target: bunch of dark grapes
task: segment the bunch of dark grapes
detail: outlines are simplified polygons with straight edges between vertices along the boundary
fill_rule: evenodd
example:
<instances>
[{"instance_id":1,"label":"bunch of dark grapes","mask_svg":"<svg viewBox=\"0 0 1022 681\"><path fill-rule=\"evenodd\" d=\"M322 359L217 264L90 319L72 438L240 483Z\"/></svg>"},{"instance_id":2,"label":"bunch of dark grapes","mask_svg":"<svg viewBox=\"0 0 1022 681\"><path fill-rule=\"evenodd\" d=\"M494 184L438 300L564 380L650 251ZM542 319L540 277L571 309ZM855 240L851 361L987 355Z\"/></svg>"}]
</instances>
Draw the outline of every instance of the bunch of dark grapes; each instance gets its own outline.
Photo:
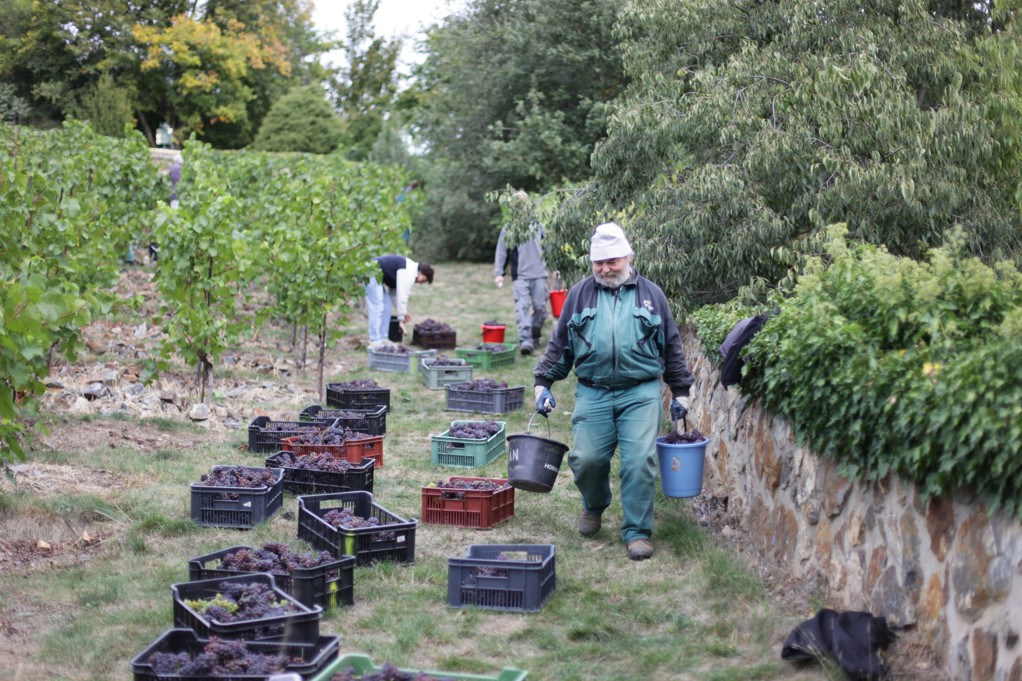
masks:
<instances>
[{"instance_id":1,"label":"bunch of dark grapes","mask_svg":"<svg viewBox=\"0 0 1022 681\"><path fill-rule=\"evenodd\" d=\"M355 419L363 419L367 416L365 412L342 410L322 410L317 416L317 418L338 419L354 420Z\"/></svg>"},{"instance_id":2,"label":"bunch of dark grapes","mask_svg":"<svg viewBox=\"0 0 1022 681\"><path fill-rule=\"evenodd\" d=\"M698 429L694 428L690 431L685 433L672 432L664 437L663 442L669 444L689 444L701 442L705 437Z\"/></svg>"},{"instance_id":3,"label":"bunch of dark grapes","mask_svg":"<svg viewBox=\"0 0 1022 681\"><path fill-rule=\"evenodd\" d=\"M485 326L504 326L498 321L494 320L484 321L483 324Z\"/></svg>"},{"instance_id":4,"label":"bunch of dark grapes","mask_svg":"<svg viewBox=\"0 0 1022 681\"><path fill-rule=\"evenodd\" d=\"M285 671L288 663L287 657L282 655L273 655L249 651L246 640L222 640L217 637L211 637L201 652L193 658L186 652L173 653L161 652L153 654L149 661L156 675L160 677L168 676L209 677L233 677L240 674L251 675L269 675Z\"/></svg>"},{"instance_id":5,"label":"bunch of dark grapes","mask_svg":"<svg viewBox=\"0 0 1022 681\"><path fill-rule=\"evenodd\" d=\"M215 466L210 474L203 474L200 478L200 483L207 486L248 488L271 487L278 482L278 476L269 470L248 468L241 466ZM218 493L215 498L234 500L238 499L239 495L235 493Z\"/></svg>"},{"instance_id":6,"label":"bunch of dark grapes","mask_svg":"<svg viewBox=\"0 0 1022 681\"><path fill-rule=\"evenodd\" d=\"M335 384L331 384L343 391L350 391L380 388L372 377L366 379L358 379L348 382L342 382Z\"/></svg>"},{"instance_id":7,"label":"bunch of dark grapes","mask_svg":"<svg viewBox=\"0 0 1022 681\"><path fill-rule=\"evenodd\" d=\"M473 572L468 573L462 581L462 585L471 587L475 586L477 576L492 577L507 577L508 573L508 569L488 566L480 566ZM499 560L510 560L504 553L500 553L496 558Z\"/></svg>"},{"instance_id":8,"label":"bunch of dark grapes","mask_svg":"<svg viewBox=\"0 0 1022 681\"><path fill-rule=\"evenodd\" d=\"M326 512L322 519L333 527L351 530L369 527L376 527L381 525L379 518L373 517L365 518L356 514L348 508L338 508ZM371 541L382 541L394 539L396 534L393 530L376 532L371 535Z\"/></svg>"},{"instance_id":9,"label":"bunch of dark grapes","mask_svg":"<svg viewBox=\"0 0 1022 681\"><path fill-rule=\"evenodd\" d=\"M367 439L373 436L353 430L347 427L336 427L332 426L322 430L300 434L290 441L292 444L303 445L342 445L348 441L362 440Z\"/></svg>"},{"instance_id":10,"label":"bunch of dark grapes","mask_svg":"<svg viewBox=\"0 0 1022 681\"><path fill-rule=\"evenodd\" d=\"M292 422L269 422L264 430L267 432L296 432L313 431L318 429L321 427L314 424L299 425Z\"/></svg>"},{"instance_id":11,"label":"bunch of dark grapes","mask_svg":"<svg viewBox=\"0 0 1022 681\"><path fill-rule=\"evenodd\" d=\"M436 321L428 317L426 320L414 326L414 331L423 334L431 334L450 333L455 332L453 328L447 324L442 322Z\"/></svg>"},{"instance_id":12,"label":"bunch of dark grapes","mask_svg":"<svg viewBox=\"0 0 1022 681\"><path fill-rule=\"evenodd\" d=\"M287 614L295 610L294 604L286 600L279 600L272 586L259 582L224 582L219 585L220 592L216 597L209 599L186 600L185 604L208 619L223 622L230 622L256 620Z\"/></svg>"},{"instance_id":13,"label":"bunch of dark grapes","mask_svg":"<svg viewBox=\"0 0 1022 681\"><path fill-rule=\"evenodd\" d=\"M496 343L491 344L487 343L483 343L473 347L474 350L483 351L492 353L503 352L507 350L506 344Z\"/></svg>"},{"instance_id":14,"label":"bunch of dark grapes","mask_svg":"<svg viewBox=\"0 0 1022 681\"><path fill-rule=\"evenodd\" d=\"M451 358L444 354L439 354L434 357L423 360L423 364L427 366L465 366L465 360L458 358Z\"/></svg>"},{"instance_id":15,"label":"bunch of dark grapes","mask_svg":"<svg viewBox=\"0 0 1022 681\"><path fill-rule=\"evenodd\" d=\"M460 390L476 392L492 392L498 389L504 389L508 387L508 383L489 378L484 378L456 384L450 386Z\"/></svg>"},{"instance_id":16,"label":"bunch of dark grapes","mask_svg":"<svg viewBox=\"0 0 1022 681\"><path fill-rule=\"evenodd\" d=\"M438 677L422 672L403 672L391 663L384 663L378 671L360 673L351 668L335 673L329 681L452 681L451 677Z\"/></svg>"},{"instance_id":17,"label":"bunch of dark grapes","mask_svg":"<svg viewBox=\"0 0 1022 681\"><path fill-rule=\"evenodd\" d=\"M450 479L446 481L439 481L436 487L447 489L478 490L485 491L489 491L507 488L510 484L505 481L498 483L491 480L481 479L474 480L454 479Z\"/></svg>"},{"instance_id":18,"label":"bunch of dark grapes","mask_svg":"<svg viewBox=\"0 0 1022 681\"><path fill-rule=\"evenodd\" d=\"M497 423L493 421L481 422L477 421L452 424L448 431L448 436L456 438L486 440L500 432L501 426Z\"/></svg>"},{"instance_id":19,"label":"bunch of dark grapes","mask_svg":"<svg viewBox=\"0 0 1022 681\"><path fill-rule=\"evenodd\" d=\"M344 473L350 470L354 465L346 460L338 458L327 452L315 452L310 454L297 456L293 459L289 467L293 469L335 473Z\"/></svg>"},{"instance_id":20,"label":"bunch of dark grapes","mask_svg":"<svg viewBox=\"0 0 1022 681\"><path fill-rule=\"evenodd\" d=\"M394 345L386 345L373 351L380 353L396 354L401 355L407 355L413 352L410 348L401 344Z\"/></svg>"},{"instance_id":21,"label":"bunch of dark grapes","mask_svg":"<svg viewBox=\"0 0 1022 681\"><path fill-rule=\"evenodd\" d=\"M224 555L220 560L219 568L225 570L234 570L244 572L267 572L280 575L290 575L295 568L304 569L317 567L336 560L327 552L313 553L298 553L285 544L277 542L265 543L261 549L244 548Z\"/></svg>"}]
</instances>

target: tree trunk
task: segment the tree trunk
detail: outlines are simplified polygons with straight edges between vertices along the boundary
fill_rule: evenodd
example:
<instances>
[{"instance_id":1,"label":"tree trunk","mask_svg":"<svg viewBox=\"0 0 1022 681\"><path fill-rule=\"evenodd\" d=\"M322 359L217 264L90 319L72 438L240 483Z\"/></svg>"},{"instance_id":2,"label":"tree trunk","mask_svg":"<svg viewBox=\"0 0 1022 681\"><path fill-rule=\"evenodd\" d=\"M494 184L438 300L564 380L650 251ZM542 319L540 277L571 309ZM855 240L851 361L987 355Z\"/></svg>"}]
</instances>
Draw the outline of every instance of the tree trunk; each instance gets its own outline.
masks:
<instances>
[{"instance_id":1,"label":"tree trunk","mask_svg":"<svg viewBox=\"0 0 1022 681\"><path fill-rule=\"evenodd\" d=\"M211 412L212 393L213 371L213 364L207 360L203 362L204 372L204 385L203 402L209 407Z\"/></svg>"},{"instance_id":2,"label":"tree trunk","mask_svg":"<svg viewBox=\"0 0 1022 681\"><path fill-rule=\"evenodd\" d=\"M136 116L140 124L141 128L147 139L150 146L155 147L155 142L153 134L141 111L137 111Z\"/></svg>"},{"instance_id":3,"label":"tree trunk","mask_svg":"<svg viewBox=\"0 0 1022 681\"><path fill-rule=\"evenodd\" d=\"M320 401L321 404L325 404L324 379L325 353L325 346L327 323L326 313L324 315L319 335L320 347L318 366L318 386Z\"/></svg>"},{"instance_id":4,"label":"tree trunk","mask_svg":"<svg viewBox=\"0 0 1022 681\"><path fill-rule=\"evenodd\" d=\"M301 331L301 347L299 357L298 367L300 371L304 371L307 363L307 357L308 329L307 325L303 325Z\"/></svg>"}]
</instances>

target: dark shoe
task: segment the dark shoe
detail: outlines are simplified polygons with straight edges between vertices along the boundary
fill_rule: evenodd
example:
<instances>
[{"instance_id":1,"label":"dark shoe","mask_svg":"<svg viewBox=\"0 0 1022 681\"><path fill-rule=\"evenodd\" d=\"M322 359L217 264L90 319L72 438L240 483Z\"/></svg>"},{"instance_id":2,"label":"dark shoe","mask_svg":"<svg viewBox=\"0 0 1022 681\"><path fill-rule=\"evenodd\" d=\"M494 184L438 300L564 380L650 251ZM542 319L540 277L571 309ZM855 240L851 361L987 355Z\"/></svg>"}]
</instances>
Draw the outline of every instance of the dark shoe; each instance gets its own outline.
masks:
<instances>
[{"instance_id":1,"label":"dark shoe","mask_svg":"<svg viewBox=\"0 0 1022 681\"><path fill-rule=\"evenodd\" d=\"M583 509L578 521L578 529L579 533L585 536L593 535L601 529L602 523L602 518L600 514L593 513Z\"/></svg>"},{"instance_id":2,"label":"dark shoe","mask_svg":"<svg viewBox=\"0 0 1022 681\"><path fill-rule=\"evenodd\" d=\"M627 549L628 557L632 560L643 560L651 558L653 554L653 548L649 539L637 539L627 543Z\"/></svg>"},{"instance_id":3,"label":"dark shoe","mask_svg":"<svg viewBox=\"0 0 1022 681\"><path fill-rule=\"evenodd\" d=\"M523 356L527 356L532 354L533 350L533 344L529 341L525 341L520 344L520 351Z\"/></svg>"}]
</instances>

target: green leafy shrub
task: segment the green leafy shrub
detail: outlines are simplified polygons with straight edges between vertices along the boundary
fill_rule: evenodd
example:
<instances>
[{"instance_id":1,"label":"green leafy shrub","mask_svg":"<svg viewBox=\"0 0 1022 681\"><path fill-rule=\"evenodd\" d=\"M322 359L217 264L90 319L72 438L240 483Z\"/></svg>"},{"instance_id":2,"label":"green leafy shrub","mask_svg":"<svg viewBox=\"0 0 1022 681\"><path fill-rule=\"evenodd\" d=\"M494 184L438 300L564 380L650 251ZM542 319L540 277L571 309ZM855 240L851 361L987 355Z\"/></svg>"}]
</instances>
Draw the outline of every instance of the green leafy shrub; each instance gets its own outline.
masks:
<instances>
[{"instance_id":1,"label":"green leafy shrub","mask_svg":"<svg viewBox=\"0 0 1022 681\"><path fill-rule=\"evenodd\" d=\"M992 510L999 508L1022 517L1022 375L1018 370L1022 347L1017 340L1022 324L1022 274L1010 263L987 266L963 254L961 233L947 245L931 251L924 262L891 255L883 247L847 243L843 225L830 228L826 257L810 258L793 293L779 301L780 314L768 322L746 348L742 390L762 400L765 407L789 419L800 442L839 462L843 474L874 482L892 473L917 484L924 498L972 488ZM752 311L731 303L695 311L700 337L713 359L720 360L716 349L733 324Z\"/></svg>"}]
</instances>

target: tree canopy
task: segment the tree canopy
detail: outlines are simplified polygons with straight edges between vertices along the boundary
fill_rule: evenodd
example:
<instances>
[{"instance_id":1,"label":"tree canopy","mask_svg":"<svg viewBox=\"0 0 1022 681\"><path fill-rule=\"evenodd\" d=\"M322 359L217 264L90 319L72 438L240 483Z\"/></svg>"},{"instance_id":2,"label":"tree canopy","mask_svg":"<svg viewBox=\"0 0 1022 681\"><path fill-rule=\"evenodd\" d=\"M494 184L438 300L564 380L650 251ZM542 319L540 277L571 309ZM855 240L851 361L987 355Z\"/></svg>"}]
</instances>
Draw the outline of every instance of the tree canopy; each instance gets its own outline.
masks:
<instances>
[{"instance_id":1,"label":"tree canopy","mask_svg":"<svg viewBox=\"0 0 1022 681\"><path fill-rule=\"evenodd\" d=\"M337 148L343 133L343 128L340 118L327 101L323 90L318 84L294 89L276 101L266 116L252 147L258 150L288 152L329 153Z\"/></svg>"}]
</instances>

